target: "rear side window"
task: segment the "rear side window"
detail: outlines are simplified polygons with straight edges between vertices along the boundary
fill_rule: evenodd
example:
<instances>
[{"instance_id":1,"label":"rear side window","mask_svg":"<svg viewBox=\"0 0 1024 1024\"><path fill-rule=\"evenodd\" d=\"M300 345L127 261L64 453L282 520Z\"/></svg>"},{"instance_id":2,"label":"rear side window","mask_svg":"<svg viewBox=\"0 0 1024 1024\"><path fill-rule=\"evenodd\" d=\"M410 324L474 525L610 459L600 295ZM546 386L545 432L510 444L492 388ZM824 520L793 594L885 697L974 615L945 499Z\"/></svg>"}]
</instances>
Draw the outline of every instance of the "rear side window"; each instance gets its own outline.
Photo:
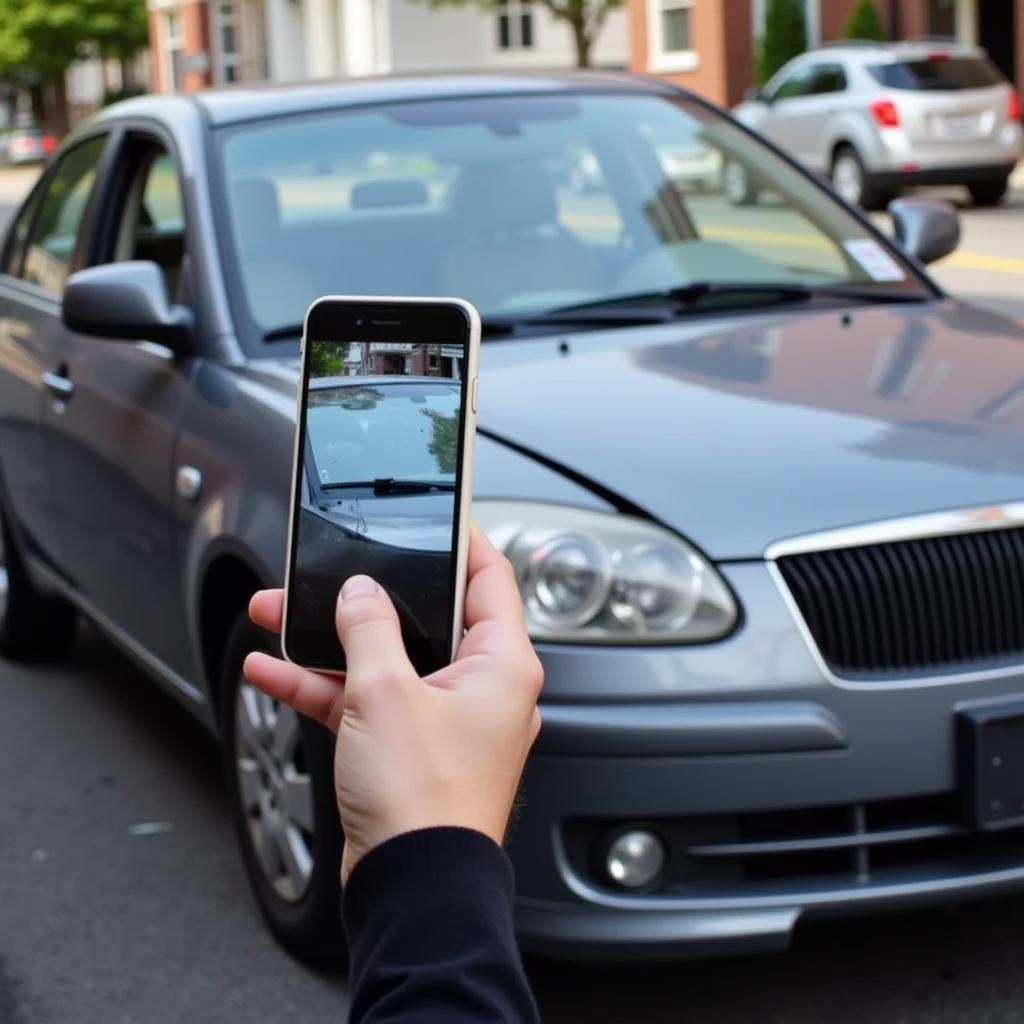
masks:
<instances>
[{"instance_id":1,"label":"rear side window","mask_svg":"<svg viewBox=\"0 0 1024 1024\"><path fill-rule=\"evenodd\" d=\"M872 65L867 68L874 78L886 88L919 91L952 91L990 87L1006 82L999 70L989 61L978 58L960 58L934 59L921 60Z\"/></svg>"},{"instance_id":2,"label":"rear side window","mask_svg":"<svg viewBox=\"0 0 1024 1024\"><path fill-rule=\"evenodd\" d=\"M50 291L61 292L77 245L79 231L95 182L98 165L106 143L106 136L99 136L80 144L66 154L46 184L38 215L34 220L28 238L22 275L24 279Z\"/></svg>"},{"instance_id":3,"label":"rear side window","mask_svg":"<svg viewBox=\"0 0 1024 1024\"><path fill-rule=\"evenodd\" d=\"M809 84L806 91L808 95L819 95L840 92L846 89L847 82L843 68L839 64L817 65L812 72Z\"/></svg>"}]
</instances>

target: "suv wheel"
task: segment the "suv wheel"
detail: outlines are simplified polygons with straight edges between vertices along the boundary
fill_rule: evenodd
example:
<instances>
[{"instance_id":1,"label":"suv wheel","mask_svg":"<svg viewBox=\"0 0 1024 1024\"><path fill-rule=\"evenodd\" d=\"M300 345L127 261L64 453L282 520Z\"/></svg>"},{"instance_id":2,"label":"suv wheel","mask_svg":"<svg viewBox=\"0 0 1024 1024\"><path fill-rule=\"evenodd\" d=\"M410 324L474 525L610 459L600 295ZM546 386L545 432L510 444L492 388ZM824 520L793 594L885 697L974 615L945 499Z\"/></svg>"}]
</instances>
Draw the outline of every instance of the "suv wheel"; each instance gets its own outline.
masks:
<instances>
[{"instance_id":1,"label":"suv wheel","mask_svg":"<svg viewBox=\"0 0 1024 1024\"><path fill-rule=\"evenodd\" d=\"M866 210L877 210L886 208L888 197L873 184L860 158L852 146L845 145L838 148L832 162L831 176L833 187L837 194L850 205L859 206Z\"/></svg>"},{"instance_id":2,"label":"suv wheel","mask_svg":"<svg viewBox=\"0 0 1024 1024\"><path fill-rule=\"evenodd\" d=\"M237 619L229 637L223 670L221 716L225 775L233 819L247 873L261 911L281 944L298 959L310 965L338 964L344 957L345 943L340 913L340 864L342 841L333 785L334 736L327 729L261 693L246 682L241 671L245 656L252 650L272 651L267 634L252 625L244 614Z\"/></svg>"},{"instance_id":3,"label":"suv wheel","mask_svg":"<svg viewBox=\"0 0 1024 1024\"><path fill-rule=\"evenodd\" d=\"M991 206L998 205L1003 199L1007 191L1009 182L1005 176L997 179L978 182L968 186L974 206Z\"/></svg>"},{"instance_id":4,"label":"suv wheel","mask_svg":"<svg viewBox=\"0 0 1024 1024\"><path fill-rule=\"evenodd\" d=\"M37 589L30 577L5 519L0 514L0 656L15 660L38 660L58 658L68 652L74 642L77 617L76 609L63 598L43 593Z\"/></svg>"},{"instance_id":5,"label":"suv wheel","mask_svg":"<svg viewBox=\"0 0 1024 1024\"><path fill-rule=\"evenodd\" d=\"M757 201L760 191L742 164L735 161L730 161L725 164L722 174L722 187L729 202L736 206L745 206L754 205Z\"/></svg>"}]
</instances>

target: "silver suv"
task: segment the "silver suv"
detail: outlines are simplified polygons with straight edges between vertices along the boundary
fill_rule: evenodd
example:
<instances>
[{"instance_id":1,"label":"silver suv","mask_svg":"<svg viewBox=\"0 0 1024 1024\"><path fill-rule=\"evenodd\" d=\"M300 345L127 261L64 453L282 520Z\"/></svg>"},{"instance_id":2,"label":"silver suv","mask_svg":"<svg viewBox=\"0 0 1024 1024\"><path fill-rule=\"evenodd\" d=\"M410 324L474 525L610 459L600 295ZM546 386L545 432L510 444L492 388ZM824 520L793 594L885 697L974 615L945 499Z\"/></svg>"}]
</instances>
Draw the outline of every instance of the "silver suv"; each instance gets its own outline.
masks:
<instances>
[{"instance_id":1,"label":"silver suv","mask_svg":"<svg viewBox=\"0 0 1024 1024\"><path fill-rule=\"evenodd\" d=\"M818 172L829 175L842 198L870 209L880 208L907 186L931 184L965 184L976 205L996 205L1006 192L1009 177L1021 154L1020 96L980 49L957 44L924 41L889 44L850 42L809 51L788 63L760 90L754 90L734 112L736 116ZM759 186L736 166L725 167L725 188L735 204L755 202Z\"/></svg>"}]
</instances>

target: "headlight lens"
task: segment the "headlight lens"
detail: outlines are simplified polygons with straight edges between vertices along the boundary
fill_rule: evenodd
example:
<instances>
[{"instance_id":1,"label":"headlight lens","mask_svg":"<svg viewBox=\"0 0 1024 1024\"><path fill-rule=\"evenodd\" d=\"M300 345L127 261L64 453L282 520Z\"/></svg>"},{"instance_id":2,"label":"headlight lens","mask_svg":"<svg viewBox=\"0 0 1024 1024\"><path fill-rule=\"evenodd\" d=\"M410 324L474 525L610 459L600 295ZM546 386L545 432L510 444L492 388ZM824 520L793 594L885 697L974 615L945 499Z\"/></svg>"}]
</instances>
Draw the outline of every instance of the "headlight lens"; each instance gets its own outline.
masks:
<instances>
[{"instance_id":1,"label":"headlight lens","mask_svg":"<svg viewBox=\"0 0 1024 1024\"><path fill-rule=\"evenodd\" d=\"M649 643L698 642L719 639L732 630L738 617L735 599L713 566L686 542L659 526L634 517L539 503L484 500L474 503L474 518L514 565L532 637L539 639L584 642Z\"/></svg>"}]
</instances>

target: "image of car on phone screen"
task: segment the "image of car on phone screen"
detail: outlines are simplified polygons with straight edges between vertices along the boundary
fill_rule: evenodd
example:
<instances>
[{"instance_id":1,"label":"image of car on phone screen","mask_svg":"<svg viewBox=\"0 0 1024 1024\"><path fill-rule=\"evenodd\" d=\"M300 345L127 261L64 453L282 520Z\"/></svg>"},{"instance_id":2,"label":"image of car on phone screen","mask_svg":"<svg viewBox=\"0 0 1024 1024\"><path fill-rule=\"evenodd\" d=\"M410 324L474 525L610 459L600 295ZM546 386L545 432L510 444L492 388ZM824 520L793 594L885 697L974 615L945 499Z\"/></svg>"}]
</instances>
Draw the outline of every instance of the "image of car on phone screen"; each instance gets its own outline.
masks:
<instances>
[{"instance_id":1,"label":"image of car on phone screen","mask_svg":"<svg viewBox=\"0 0 1024 1024\"><path fill-rule=\"evenodd\" d=\"M446 618L450 580L461 384L458 380L434 377L389 375L316 377L314 363L309 386L304 459L305 473L298 512L295 577L291 599L297 620L326 630L333 625L338 579L361 572L372 576L394 596L405 635L437 642L441 662L445 660L450 625ZM437 350L442 346L417 346Z\"/></svg>"}]
</instances>

